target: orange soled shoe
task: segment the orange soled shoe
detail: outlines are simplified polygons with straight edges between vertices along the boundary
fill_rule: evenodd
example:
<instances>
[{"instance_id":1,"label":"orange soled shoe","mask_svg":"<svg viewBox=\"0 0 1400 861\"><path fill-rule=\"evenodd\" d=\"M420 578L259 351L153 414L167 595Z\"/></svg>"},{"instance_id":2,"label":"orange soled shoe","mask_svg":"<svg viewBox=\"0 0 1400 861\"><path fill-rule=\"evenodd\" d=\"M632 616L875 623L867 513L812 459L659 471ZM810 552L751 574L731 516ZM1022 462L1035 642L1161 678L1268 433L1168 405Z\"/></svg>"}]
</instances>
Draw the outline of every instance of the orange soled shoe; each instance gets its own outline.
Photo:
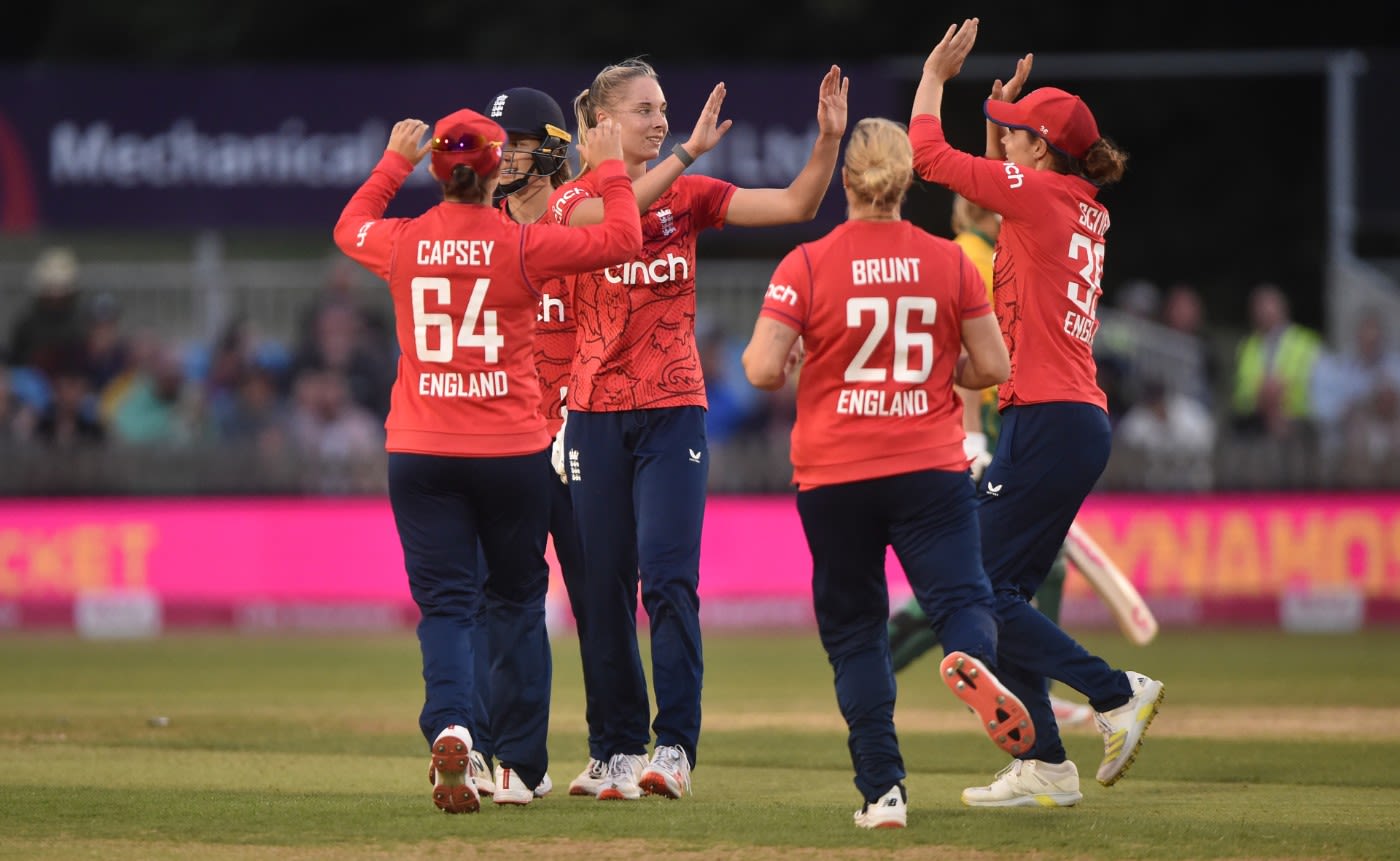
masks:
<instances>
[{"instance_id":1,"label":"orange soled shoe","mask_svg":"<svg viewBox=\"0 0 1400 861\"><path fill-rule=\"evenodd\" d=\"M962 652L955 651L947 654L940 665L940 676L953 693L977 714L989 738L1006 753L1016 756L1031 749L1035 739L1034 726L1022 702L1010 691L1002 685L996 677L980 660Z\"/></svg>"}]
</instances>

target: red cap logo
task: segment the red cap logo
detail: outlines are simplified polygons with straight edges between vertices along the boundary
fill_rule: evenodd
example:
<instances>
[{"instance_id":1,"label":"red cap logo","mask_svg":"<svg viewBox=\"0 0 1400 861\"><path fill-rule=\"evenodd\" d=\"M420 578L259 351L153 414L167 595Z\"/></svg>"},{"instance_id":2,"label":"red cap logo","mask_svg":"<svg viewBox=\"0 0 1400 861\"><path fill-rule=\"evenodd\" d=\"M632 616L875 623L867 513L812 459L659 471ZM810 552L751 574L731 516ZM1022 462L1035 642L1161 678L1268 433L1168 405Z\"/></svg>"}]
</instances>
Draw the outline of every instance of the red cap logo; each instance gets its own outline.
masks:
<instances>
[{"instance_id":1,"label":"red cap logo","mask_svg":"<svg viewBox=\"0 0 1400 861\"><path fill-rule=\"evenodd\" d=\"M1082 159L1101 136L1092 113L1081 98L1058 88L1044 87L1032 91L1015 102L987 99L984 103L984 115L992 122L1006 127L1026 130L1043 139L1053 148L1076 159Z\"/></svg>"}]
</instances>

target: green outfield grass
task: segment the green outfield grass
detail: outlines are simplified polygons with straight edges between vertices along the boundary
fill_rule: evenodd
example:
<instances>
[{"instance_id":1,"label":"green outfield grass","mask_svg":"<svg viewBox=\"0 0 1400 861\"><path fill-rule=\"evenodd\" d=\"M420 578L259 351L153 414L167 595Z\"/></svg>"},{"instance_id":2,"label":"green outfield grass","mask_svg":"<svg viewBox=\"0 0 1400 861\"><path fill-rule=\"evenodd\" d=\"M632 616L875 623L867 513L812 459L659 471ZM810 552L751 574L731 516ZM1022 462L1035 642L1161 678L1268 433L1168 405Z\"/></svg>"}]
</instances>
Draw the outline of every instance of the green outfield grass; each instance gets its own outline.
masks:
<instances>
[{"instance_id":1,"label":"green outfield grass","mask_svg":"<svg viewBox=\"0 0 1400 861\"><path fill-rule=\"evenodd\" d=\"M1167 699L1137 763L1115 788L1092 781L1102 742L1090 730L1066 731L1067 747L1080 767L1085 798L1075 809L972 810L959 805L961 787L987 782L1005 760L934 677L932 656L902 673L897 720L909 774L909 828L870 833L853 827L850 816L859 804L826 663L814 634L707 637L705 724L692 798L613 803L567 797L565 786L586 761L578 653L570 638L557 640L551 750L555 795L524 808L450 817L435 810L428 794L426 746L415 725L422 692L413 633L367 637L170 636L159 640L98 642L51 636L0 636L0 858L214 859L467 858L864 858L1208 859L1400 858L1400 630L1347 635L1167 631L1147 649L1135 648L1109 632L1086 633L1084 643L1118 664L1165 680Z\"/></svg>"}]
</instances>

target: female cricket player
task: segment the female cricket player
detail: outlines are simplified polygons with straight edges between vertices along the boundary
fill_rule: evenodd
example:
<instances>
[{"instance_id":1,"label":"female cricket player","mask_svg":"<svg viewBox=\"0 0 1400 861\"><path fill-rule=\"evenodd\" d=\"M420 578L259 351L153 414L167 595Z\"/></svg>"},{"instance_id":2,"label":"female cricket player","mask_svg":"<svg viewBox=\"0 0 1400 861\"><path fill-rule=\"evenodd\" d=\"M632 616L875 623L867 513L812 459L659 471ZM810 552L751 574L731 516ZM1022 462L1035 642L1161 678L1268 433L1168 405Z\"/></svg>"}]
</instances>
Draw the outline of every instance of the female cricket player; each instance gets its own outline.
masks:
<instances>
[{"instance_id":1,"label":"female cricket player","mask_svg":"<svg viewBox=\"0 0 1400 861\"><path fill-rule=\"evenodd\" d=\"M848 82L833 65L820 82L817 117L818 133L809 161L785 189L748 189L708 176L680 175L650 204L642 197L644 250L630 261L575 278L572 298L578 330L559 465L569 481L584 558L589 647L583 657L591 664L609 769L596 794L600 800L637 799L645 792L678 798L688 792L700 734L703 665L698 594L700 542L708 473L705 413L707 402L694 331L696 243L699 232L728 225L765 227L812 220L830 183L846 123ZM574 101L579 136L586 141L600 121L610 118L621 126L626 169L639 185L685 168L719 142L733 122L718 120L718 108L683 142L661 153L669 131L666 100L654 68L635 58L605 68ZM551 209L559 224L580 224L596 217L597 179L584 163L581 177L555 191ZM650 624L656 715L650 728L651 708L635 630L638 579ZM653 729L656 743L650 761L645 754Z\"/></svg>"},{"instance_id":2,"label":"female cricket player","mask_svg":"<svg viewBox=\"0 0 1400 861\"><path fill-rule=\"evenodd\" d=\"M998 676L1027 706L1036 727L1036 741L988 786L965 789L962 801L973 806L1069 806L1080 800L1077 769L1067 758L1049 699L1046 678L1056 679L1083 693L1094 708L1106 751L1096 776L1104 786L1115 783L1134 759L1163 694L1163 684L1140 674L1118 670L1091 654L1032 605L1031 600L1049 572L1080 507L1107 464L1111 439L1105 396L1097 384L1092 348L1109 213L1097 197L1100 189L1121 179L1128 156L1101 135L1085 101L1061 89L1042 87L1017 100L1034 58L1027 54L1007 85L998 80L983 107L989 124L985 159L954 149L945 139L940 114L945 82L959 72L975 41L979 21L974 18L950 27L926 59L914 100L910 132L918 175L1003 215L994 271L996 312L1011 358L1011 375L998 391L1002 422L999 445L979 488L983 559L996 593L1001 629Z\"/></svg>"},{"instance_id":3,"label":"female cricket player","mask_svg":"<svg viewBox=\"0 0 1400 861\"><path fill-rule=\"evenodd\" d=\"M961 247L900 219L901 206L913 178L911 145L904 125L867 117L854 126L841 173L848 209L847 221L822 238L799 246L782 260L773 276L743 361L750 383L769 390L783 386L803 350L791 449L797 506L813 561L813 598L819 634L834 672L837 700L848 727L848 744L864 804L854 817L858 827L904 827L906 819L905 771L894 727L896 683L885 625L890 610L884 560L892 546L924 611L948 650L940 670L956 694L978 713L993 741L1010 753L1030 748L1034 738L1023 704L996 679L997 625L991 586L982 565L975 497L964 449L963 402L953 385L975 390L998 384L1009 374L1009 360L981 276Z\"/></svg>"},{"instance_id":4,"label":"female cricket player","mask_svg":"<svg viewBox=\"0 0 1400 861\"><path fill-rule=\"evenodd\" d=\"M606 210L603 224L582 230L504 220L490 203L499 180L504 129L476 112L464 108L437 121L430 142L420 143L428 125L414 118L396 122L381 160L344 208L333 234L343 252L389 283L401 356L386 424L389 493L412 595L422 614L417 628L426 694L419 725L432 750L433 802L448 813L475 812L480 806L470 759L474 685L473 628L483 618L494 651L489 712L498 763L532 791L546 774L551 661L544 616L548 573L545 550L550 504L549 443L532 350L541 283L549 277L618 263L634 256L641 247L640 224L630 182L623 167L620 128L605 123L589 144ZM420 160L431 151L430 172L441 186L443 201L415 218L383 218L387 205ZM487 571L477 564L479 540Z\"/></svg>"}]
</instances>

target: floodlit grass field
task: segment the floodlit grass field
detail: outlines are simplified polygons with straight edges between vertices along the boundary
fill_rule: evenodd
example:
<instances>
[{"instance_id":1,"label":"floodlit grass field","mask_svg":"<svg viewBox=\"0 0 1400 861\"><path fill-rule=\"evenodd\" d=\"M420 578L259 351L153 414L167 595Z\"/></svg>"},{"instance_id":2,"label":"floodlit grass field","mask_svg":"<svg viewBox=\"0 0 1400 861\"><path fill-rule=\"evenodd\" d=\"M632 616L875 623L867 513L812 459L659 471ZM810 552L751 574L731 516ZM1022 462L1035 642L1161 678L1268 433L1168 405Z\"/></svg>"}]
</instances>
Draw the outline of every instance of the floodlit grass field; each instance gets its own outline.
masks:
<instances>
[{"instance_id":1,"label":"floodlit grass field","mask_svg":"<svg viewBox=\"0 0 1400 861\"><path fill-rule=\"evenodd\" d=\"M556 640L551 752L556 794L526 807L450 817L435 810L429 796L426 747L415 726L421 699L417 646L411 632L373 637L170 636L159 640L98 642L46 636L0 636L0 858L129 859L556 858L782 859L853 858L1215 859L1400 858L1400 631L1290 636L1274 632L1168 632L1142 650L1106 631L1082 635L1083 642L1118 664L1165 680L1167 700L1132 771L1113 789L1093 782L1102 742L1089 730L1067 731L1067 745L1081 772L1085 799L1075 809L972 810L959 805L961 787L985 782L1006 762L934 676L932 655L902 674L897 720L909 774L910 826L902 831L862 832L850 820L859 804L826 663L814 634L708 637L704 732L692 798L609 803L567 796L565 786L586 761L578 651L570 638Z\"/></svg>"}]
</instances>

